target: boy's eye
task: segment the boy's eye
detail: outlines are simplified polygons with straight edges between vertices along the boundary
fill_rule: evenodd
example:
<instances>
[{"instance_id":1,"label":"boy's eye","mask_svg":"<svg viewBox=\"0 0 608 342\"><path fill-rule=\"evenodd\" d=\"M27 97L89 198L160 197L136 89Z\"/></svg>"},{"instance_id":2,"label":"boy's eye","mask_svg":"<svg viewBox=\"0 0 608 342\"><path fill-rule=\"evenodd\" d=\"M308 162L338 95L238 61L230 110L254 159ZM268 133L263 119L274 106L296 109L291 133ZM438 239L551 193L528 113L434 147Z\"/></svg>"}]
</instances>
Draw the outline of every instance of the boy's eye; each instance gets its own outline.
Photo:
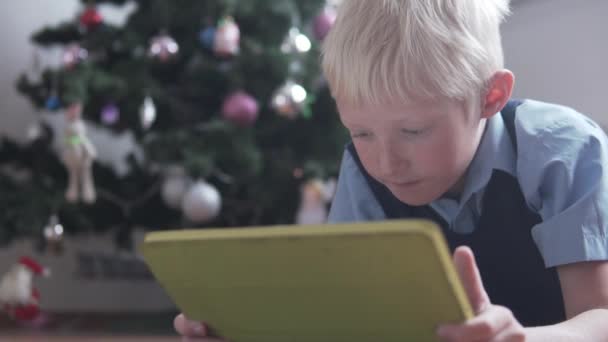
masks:
<instances>
[{"instance_id":1,"label":"boy's eye","mask_svg":"<svg viewBox=\"0 0 608 342\"><path fill-rule=\"evenodd\" d=\"M371 134L364 132L354 132L356 133L352 133L351 136L353 138L364 138L369 136Z\"/></svg>"},{"instance_id":2,"label":"boy's eye","mask_svg":"<svg viewBox=\"0 0 608 342\"><path fill-rule=\"evenodd\" d=\"M425 132L427 130L425 129L401 129L402 133L404 133L408 135L419 135Z\"/></svg>"}]
</instances>

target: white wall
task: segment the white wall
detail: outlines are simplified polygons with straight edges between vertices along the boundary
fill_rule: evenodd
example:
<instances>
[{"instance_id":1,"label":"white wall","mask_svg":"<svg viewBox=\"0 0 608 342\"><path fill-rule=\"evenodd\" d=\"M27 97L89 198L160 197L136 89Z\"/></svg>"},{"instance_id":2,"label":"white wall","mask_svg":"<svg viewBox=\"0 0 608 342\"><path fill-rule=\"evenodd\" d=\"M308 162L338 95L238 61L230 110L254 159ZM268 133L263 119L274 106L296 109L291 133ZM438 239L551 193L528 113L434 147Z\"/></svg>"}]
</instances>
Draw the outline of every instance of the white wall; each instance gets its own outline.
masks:
<instances>
[{"instance_id":1,"label":"white wall","mask_svg":"<svg viewBox=\"0 0 608 342\"><path fill-rule=\"evenodd\" d=\"M34 110L27 100L15 91L15 81L19 74L27 70L32 70L34 47L30 40L31 34L47 25L55 25L74 18L81 7L79 0L55 0L51 1L29 0L21 0L17 1L2 1L0 13L0 42L2 42L2 51L0 67L0 135L5 134L13 138L19 138L24 137L28 127L35 119ZM129 4L121 8L106 5L99 10L108 22L119 24L124 22L127 13L133 8L133 4ZM42 51L43 55L42 63L46 65L57 65L59 61L59 49L54 49Z\"/></svg>"},{"instance_id":2,"label":"white wall","mask_svg":"<svg viewBox=\"0 0 608 342\"><path fill-rule=\"evenodd\" d=\"M59 63L62 49L58 47L36 49L30 41L30 37L32 33L46 26L53 26L68 20L76 20L76 14L81 8L80 2L76 0L57 0L51 1L24 0L3 2L0 14L0 40L3 44L2 63L0 63L0 136L5 135L18 141L23 141L27 134L28 128L34 124L41 117L57 131L63 126L63 115L50 114L41 110L42 116L37 115L35 110L25 97L19 95L15 88L15 81L22 72L33 72L34 52L40 54L42 65L56 67ZM128 170L128 164L125 158L131 151L140 156L140 151L135 151L133 135L128 132L117 135L102 127L97 127L90 125L89 130L90 138L97 147L99 154L98 162L113 166L117 174L126 174ZM122 7L118 7L107 5L101 7L100 12L107 22L114 24L121 25L127 17L128 13L134 9L135 3L129 3ZM60 144L59 138L55 143Z\"/></svg>"},{"instance_id":3,"label":"white wall","mask_svg":"<svg viewBox=\"0 0 608 342\"><path fill-rule=\"evenodd\" d=\"M604 100L608 91L608 38L608 22L605 17L608 12L608 0L522 0L516 7L514 13L503 26L503 43L505 47L506 64L516 75L515 96L522 98L533 98L568 105L592 117L604 127L608 129L608 106Z\"/></svg>"}]
</instances>

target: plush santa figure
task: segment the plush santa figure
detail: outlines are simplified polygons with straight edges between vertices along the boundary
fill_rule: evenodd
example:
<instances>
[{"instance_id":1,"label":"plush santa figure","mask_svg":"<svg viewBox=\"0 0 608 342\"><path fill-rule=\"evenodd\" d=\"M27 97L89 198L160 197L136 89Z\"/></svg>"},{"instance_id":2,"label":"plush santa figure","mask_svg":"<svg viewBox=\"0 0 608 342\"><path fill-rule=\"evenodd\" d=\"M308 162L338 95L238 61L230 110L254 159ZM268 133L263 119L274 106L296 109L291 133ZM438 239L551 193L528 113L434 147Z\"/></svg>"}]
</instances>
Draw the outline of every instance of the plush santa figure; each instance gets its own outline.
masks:
<instances>
[{"instance_id":1,"label":"plush santa figure","mask_svg":"<svg viewBox=\"0 0 608 342\"><path fill-rule=\"evenodd\" d=\"M21 257L18 263L12 266L12 268L4 275L0 281L0 305L5 312L12 318L18 321L30 321L36 319L40 313L39 304L40 296L38 291L33 286L33 276L48 276L51 272L42 266L34 260L28 257Z\"/></svg>"},{"instance_id":2,"label":"plush santa figure","mask_svg":"<svg viewBox=\"0 0 608 342\"><path fill-rule=\"evenodd\" d=\"M79 199L89 204L95 202L96 198L96 194L92 172L92 164L97 155L96 149L87 136L85 124L81 117L82 113L82 103L74 103L67 108L65 112L66 121L64 147L63 152L63 161L68 171L69 176L68 185L66 192L66 199L71 202L77 202Z\"/></svg>"}]
</instances>

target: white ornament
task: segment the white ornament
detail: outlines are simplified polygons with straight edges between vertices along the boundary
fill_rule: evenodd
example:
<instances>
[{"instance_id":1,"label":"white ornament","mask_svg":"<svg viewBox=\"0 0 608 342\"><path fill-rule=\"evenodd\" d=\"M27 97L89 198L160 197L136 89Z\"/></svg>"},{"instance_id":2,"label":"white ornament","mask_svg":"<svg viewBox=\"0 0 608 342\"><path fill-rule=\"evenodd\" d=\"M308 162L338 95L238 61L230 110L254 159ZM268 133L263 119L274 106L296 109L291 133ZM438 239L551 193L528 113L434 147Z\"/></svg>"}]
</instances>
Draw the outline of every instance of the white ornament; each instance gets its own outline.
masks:
<instances>
[{"instance_id":1,"label":"white ornament","mask_svg":"<svg viewBox=\"0 0 608 342\"><path fill-rule=\"evenodd\" d=\"M221 209L221 198L217 189L208 183L201 181L197 181L191 188L185 196L182 203L182 210L184 215L190 220L196 223L203 223L214 219L219 213Z\"/></svg>"},{"instance_id":2,"label":"white ornament","mask_svg":"<svg viewBox=\"0 0 608 342\"><path fill-rule=\"evenodd\" d=\"M163 199L167 206L174 209L178 209L181 207L183 199L189 187L192 182L187 176L184 170L180 168L176 168L169 172L162 186L161 193Z\"/></svg>"},{"instance_id":3,"label":"white ornament","mask_svg":"<svg viewBox=\"0 0 608 342\"><path fill-rule=\"evenodd\" d=\"M80 103L74 103L65 112L66 118L66 122L63 151L63 161L68 171L69 176L68 183L68 187L66 191L66 199L70 202L76 202L80 199L89 204L95 202L96 198L96 192L93 179L92 170L92 164L97 155L97 152L94 146L88 138L84 122L81 118L82 106Z\"/></svg>"},{"instance_id":4,"label":"white ornament","mask_svg":"<svg viewBox=\"0 0 608 342\"><path fill-rule=\"evenodd\" d=\"M71 43L73 44L68 45L64 51L62 55L62 61L65 68L71 68L75 66L81 62L87 59L88 55L88 51L80 46L80 45L76 43Z\"/></svg>"},{"instance_id":5,"label":"white ornament","mask_svg":"<svg viewBox=\"0 0 608 342\"><path fill-rule=\"evenodd\" d=\"M157 58L164 63L177 55L179 51L179 45L172 37L165 33L163 33L151 39L151 43L149 49L149 55Z\"/></svg>"},{"instance_id":6,"label":"white ornament","mask_svg":"<svg viewBox=\"0 0 608 342\"><path fill-rule=\"evenodd\" d=\"M152 99L150 96L146 96L140 108L140 118L142 126L145 130L149 129L155 121L157 113L156 112L156 108Z\"/></svg>"},{"instance_id":7,"label":"white ornament","mask_svg":"<svg viewBox=\"0 0 608 342\"><path fill-rule=\"evenodd\" d=\"M64 232L64 228L59 222L57 215L52 215L47 226L44 227L43 233L47 241L52 242L60 242L63 238Z\"/></svg>"},{"instance_id":8,"label":"white ornament","mask_svg":"<svg viewBox=\"0 0 608 342\"><path fill-rule=\"evenodd\" d=\"M295 119L300 111L304 108L307 97L307 92L302 86L290 80L289 80L274 92L272 99L271 106L280 115L291 119Z\"/></svg>"},{"instance_id":9,"label":"white ornament","mask_svg":"<svg viewBox=\"0 0 608 342\"><path fill-rule=\"evenodd\" d=\"M240 36L240 30L238 26L234 21L233 17L225 17L219 24L219 26L216 31L214 43L214 51L217 55L222 56L233 56L239 53Z\"/></svg>"},{"instance_id":10,"label":"white ornament","mask_svg":"<svg viewBox=\"0 0 608 342\"><path fill-rule=\"evenodd\" d=\"M289 31L281 46L281 51L286 54L299 53L305 53L310 50L312 45L308 37L301 33L298 28L292 27Z\"/></svg>"},{"instance_id":11,"label":"white ornament","mask_svg":"<svg viewBox=\"0 0 608 342\"><path fill-rule=\"evenodd\" d=\"M40 122L36 122L29 125L26 132L26 138L28 142L32 142L36 140L42 136L42 128Z\"/></svg>"}]
</instances>

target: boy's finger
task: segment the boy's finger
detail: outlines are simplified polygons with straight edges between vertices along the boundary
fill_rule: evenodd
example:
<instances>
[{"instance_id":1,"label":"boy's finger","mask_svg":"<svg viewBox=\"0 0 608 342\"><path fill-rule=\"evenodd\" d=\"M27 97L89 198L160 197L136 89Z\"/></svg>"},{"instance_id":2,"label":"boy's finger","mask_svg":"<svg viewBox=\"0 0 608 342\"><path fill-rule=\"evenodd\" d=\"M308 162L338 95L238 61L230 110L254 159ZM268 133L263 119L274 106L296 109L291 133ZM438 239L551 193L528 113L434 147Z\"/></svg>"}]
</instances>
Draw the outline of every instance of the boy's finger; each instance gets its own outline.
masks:
<instances>
[{"instance_id":1,"label":"boy's finger","mask_svg":"<svg viewBox=\"0 0 608 342\"><path fill-rule=\"evenodd\" d=\"M487 308L491 304L488 296L484 288L480 274L476 264L472 250L468 247L462 246L456 249L454 253L454 263L458 272L475 314L478 314Z\"/></svg>"},{"instance_id":2,"label":"boy's finger","mask_svg":"<svg viewBox=\"0 0 608 342\"><path fill-rule=\"evenodd\" d=\"M199 337L206 336L207 332L206 326L202 322L189 321L183 314L179 314L174 320L174 328L180 335L190 337Z\"/></svg>"}]
</instances>

